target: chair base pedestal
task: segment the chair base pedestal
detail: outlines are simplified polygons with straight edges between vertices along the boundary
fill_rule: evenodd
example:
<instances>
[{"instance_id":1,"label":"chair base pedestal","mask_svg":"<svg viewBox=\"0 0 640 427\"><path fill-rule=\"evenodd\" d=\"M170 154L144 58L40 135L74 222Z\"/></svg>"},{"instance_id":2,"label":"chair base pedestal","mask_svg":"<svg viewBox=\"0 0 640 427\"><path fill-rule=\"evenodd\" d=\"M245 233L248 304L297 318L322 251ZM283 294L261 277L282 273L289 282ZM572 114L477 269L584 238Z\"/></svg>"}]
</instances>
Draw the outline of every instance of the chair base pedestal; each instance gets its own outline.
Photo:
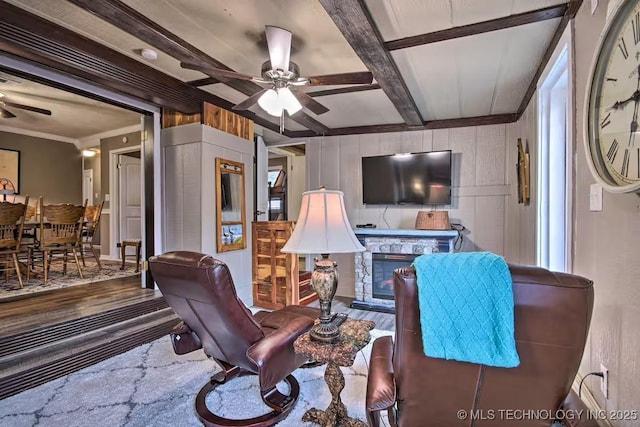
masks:
<instances>
[{"instance_id":1,"label":"chair base pedestal","mask_svg":"<svg viewBox=\"0 0 640 427\"><path fill-rule=\"evenodd\" d=\"M349 417L345 406L341 399L340 394L345 385L344 377L339 366L330 360L327 364L324 377L332 397L329 407L325 410L321 410L314 408L310 409L303 415L302 420L306 422L312 422L324 426L357 427L366 427L366 424L361 420Z\"/></svg>"},{"instance_id":2,"label":"chair base pedestal","mask_svg":"<svg viewBox=\"0 0 640 427\"><path fill-rule=\"evenodd\" d=\"M206 405L206 398L208 394L218 386L235 377L250 374L252 373L245 371L237 370L229 375L221 371L220 376L214 376L198 393L195 404L198 417L203 424L208 427L264 427L271 426L283 420L290 412L293 408L298 398L300 389L297 381L293 375L289 375L283 380L288 384L290 392L288 396L283 395L276 389L266 393L261 393L263 401L270 407L275 410L257 417L246 419L230 419L219 416L211 412Z\"/></svg>"}]
</instances>

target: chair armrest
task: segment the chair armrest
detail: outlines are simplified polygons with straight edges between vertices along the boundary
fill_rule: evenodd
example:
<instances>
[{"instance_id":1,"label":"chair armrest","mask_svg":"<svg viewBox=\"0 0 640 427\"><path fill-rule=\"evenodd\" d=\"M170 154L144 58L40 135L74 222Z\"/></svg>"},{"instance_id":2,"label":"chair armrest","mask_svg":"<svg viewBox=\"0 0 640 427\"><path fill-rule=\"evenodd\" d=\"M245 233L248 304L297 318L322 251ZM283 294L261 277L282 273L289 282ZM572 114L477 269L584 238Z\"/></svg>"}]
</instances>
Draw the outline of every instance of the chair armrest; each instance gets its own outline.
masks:
<instances>
[{"instance_id":1,"label":"chair armrest","mask_svg":"<svg viewBox=\"0 0 640 427\"><path fill-rule=\"evenodd\" d=\"M314 323L312 319L304 317L300 317L294 319L265 337L251 346L247 351L247 357L257 365L260 385L261 390L267 390L273 387L300 366L296 362L297 359L293 346L294 341L301 335L310 329Z\"/></svg>"},{"instance_id":2,"label":"chair armrest","mask_svg":"<svg viewBox=\"0 0 640 427\"><path fill-rule=\"evenodd\" d=\"M562 405L562 410L566 412L569 415L562 421L566 427L600 427L600 425L596 419L591 419L596 417L590 416L590 410L572 389Z\"/></svg>"},{"instance_id":3,"label":"chair armrest","mask_svg":"<svg viewBox=\"0 0 640 427\"><path fill-rule=\"evenodd\" d=\"M368 375L366 395L366 407L367 411L376 411L385 410L393 406L396 401L396 387L393 369L392 356L393 358L393 341L391 336L384 336L375 340L373 344Z\"/></svg>"}]
</instances>

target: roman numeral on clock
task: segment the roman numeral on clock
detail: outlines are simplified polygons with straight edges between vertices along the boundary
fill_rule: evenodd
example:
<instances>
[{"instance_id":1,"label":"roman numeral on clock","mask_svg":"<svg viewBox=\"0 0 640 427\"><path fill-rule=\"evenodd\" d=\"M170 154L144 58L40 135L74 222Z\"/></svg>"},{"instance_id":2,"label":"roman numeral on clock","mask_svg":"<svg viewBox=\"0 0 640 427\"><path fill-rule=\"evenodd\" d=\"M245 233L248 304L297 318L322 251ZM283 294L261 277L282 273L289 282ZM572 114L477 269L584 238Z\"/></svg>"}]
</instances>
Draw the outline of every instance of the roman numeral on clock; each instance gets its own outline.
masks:
<instances>
[{"instance_id":1,"label":"roman numeral on clock","mask_svg":"<svg viewBox=\"0 0 640 427\"><path fill-rule=\"evenodd\" d=\"M609 161L609 162L613 163L614 160L617 154L619 148L619 144L616 139L614 139L607 153L607 157Z\"/></svg>"},{"instance_id":2,"label":"roman numeral on clock","mask_svg":"<svg viewBox=\"0 0 640 427\"><path fill-rule=\"evenodd\" d=\"M634 43L637 44L640 42L640 12L639 12L634 15L634 16L632 20L632 27L633 31Z\"/></svg>"},{"instance_id":3,"label":"roman numeral on clock","mask_svg":"<svg viewBox=\"0 0 640 427\"><path fill-rule=\"evenodd\" d=\"M602 127L600 128L604 128L611 123L610 119L611 113L608 113L601 122L600 126Z\"/></svg>"},{"instance_id":4,"label":"roman numeral on clock","mask_svg":"<svg viewBox=\"0 0 640 427\"><path fill-rule=\"evenodd\" d=\"M623 37L621 37L618 46L621 51L622 55L623 55L624 59L627 59L629 55L628 52L626 45L626 44Z\"/></svg>"},{"instance_id":5,"label":"roman numeral on clock","mask_svg":"<svg viewBox=\"0 0 640 427\"><path fill-rule=\"evenodd\" d=\"M629 163L629 150L625 149L622 165L621 171L621 175L627 177L628 173Z\"/></svg>"}]
</instances>

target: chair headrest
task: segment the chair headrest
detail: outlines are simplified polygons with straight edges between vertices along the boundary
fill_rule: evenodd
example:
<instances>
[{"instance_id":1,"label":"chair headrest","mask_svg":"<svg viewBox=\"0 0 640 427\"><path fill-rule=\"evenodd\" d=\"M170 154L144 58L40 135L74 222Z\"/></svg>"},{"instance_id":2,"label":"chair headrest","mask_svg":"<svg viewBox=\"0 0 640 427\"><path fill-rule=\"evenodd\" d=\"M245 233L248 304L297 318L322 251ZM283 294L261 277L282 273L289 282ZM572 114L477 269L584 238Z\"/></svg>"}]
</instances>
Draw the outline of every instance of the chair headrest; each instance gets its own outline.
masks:
<instances>
[{"instance_id":1,"label":"chair headrest","mask_svg":"<svg viewBox=\"0 0 640 427\"><path fill-rule=\"evenodd\" d=\"M220 261L213 258L212 256L196 252L188 251L173 251L160 255L151 257L149 262L156 262L199 268L209 268L223 263Z\"/></svg>"}]
</instances>

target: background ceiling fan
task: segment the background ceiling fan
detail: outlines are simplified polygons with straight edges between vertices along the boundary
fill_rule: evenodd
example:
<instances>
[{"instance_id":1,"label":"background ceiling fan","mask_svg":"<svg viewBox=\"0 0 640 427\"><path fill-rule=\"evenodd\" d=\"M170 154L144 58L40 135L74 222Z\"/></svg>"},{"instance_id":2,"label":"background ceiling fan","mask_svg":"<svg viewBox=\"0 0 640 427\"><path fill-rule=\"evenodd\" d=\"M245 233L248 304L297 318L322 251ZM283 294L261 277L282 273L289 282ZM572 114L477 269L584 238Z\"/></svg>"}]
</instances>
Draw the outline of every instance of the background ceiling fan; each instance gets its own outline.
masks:
<instances>
[{"instance_id":1,"label":"background ceiling fan","mask_svg":"<svg viewBox=\"0 0 640 427\"><path fill-rule=\"evenodd\" d=\"M301 77L298 65L290 61L292 33L285 29L273 26L266 26L265 31L270 60L263 63L260 78L228 70L208 67L190 63L181 63L182 68L200 71L223 82L232 79L248 80L267 87L232 107L236 110L247 110L256 103L268 113L273 116L284 117L284 111L291 115L300 110L303 106L318 115L325 113L330 110L298 88L302 86L360 84L371 84L374 76L369 72L357 72L305 77Z\"/></svg>"},{"instance_id":2,"label":"background ceiling fan","mask_svg":"<svg viewBox=\"0 0 640 427\"><path fill-rule=\"evenodd\" d=\"M34 112L47 115L51 115L53 113L49 110L22 104L15 103L10 101L6 100L6 95L2 92L0 92L0 118L14 118L17 116L4 107L10 107Z\"/></svg>"}]
</instances>

